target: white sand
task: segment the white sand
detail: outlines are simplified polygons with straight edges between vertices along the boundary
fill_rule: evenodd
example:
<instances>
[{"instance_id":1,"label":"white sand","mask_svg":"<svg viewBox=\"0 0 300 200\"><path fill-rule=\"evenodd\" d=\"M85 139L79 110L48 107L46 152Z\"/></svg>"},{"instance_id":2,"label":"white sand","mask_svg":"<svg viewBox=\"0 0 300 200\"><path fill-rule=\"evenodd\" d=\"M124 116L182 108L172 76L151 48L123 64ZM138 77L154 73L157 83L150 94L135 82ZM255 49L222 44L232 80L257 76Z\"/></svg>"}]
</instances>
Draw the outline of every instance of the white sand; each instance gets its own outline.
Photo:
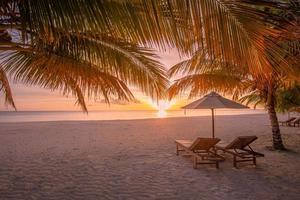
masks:
<instances>
[{"instance_id":1,"label":"white sand","mask_svg":"<svg viewBox=\"0 0 300 200\"><path fill-rule=\"evenodd\" d=\"M217 170L211 166L200 165L196 170L192 168L192 162L187 158L175 155L174 139L192 139L198 136L211 136L211 122L209 117L178 118L120 121L41 122L31 123L0 123L0 199L118 199L253 199L257 200L264 199L300 199L300 128L282 128L282 133L287 147L293 150L288 152L268 151L265 146L271 145L271 135L267 115L244 115L242 116L218 116L216 123L216 136L228 142L238 135L257 135L259 138L253 146L257 151L264 153L265 157L258 160L258 166L244 166L239 169L233 169L231 157L219 165L221 169Z\"/></svg>"}]
</instances>

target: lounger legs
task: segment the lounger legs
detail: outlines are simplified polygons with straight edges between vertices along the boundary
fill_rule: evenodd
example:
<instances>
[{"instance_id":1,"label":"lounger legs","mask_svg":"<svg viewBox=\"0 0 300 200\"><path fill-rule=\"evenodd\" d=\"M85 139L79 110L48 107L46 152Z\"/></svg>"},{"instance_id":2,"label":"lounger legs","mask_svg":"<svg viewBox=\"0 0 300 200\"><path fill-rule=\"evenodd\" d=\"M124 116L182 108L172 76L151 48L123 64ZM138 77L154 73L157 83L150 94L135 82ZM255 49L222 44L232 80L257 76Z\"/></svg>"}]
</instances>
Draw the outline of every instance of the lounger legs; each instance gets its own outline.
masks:
<instances>
[{"instance_id":1,"label":"lounger legs","mask_svg":"<svg viewBox=\"0 0 300 200\"><path fill-rule=\"evenodd\" d=\"M238 168L237 165L237 163L242 162L247 162L252 161L255 166L257 165L256 158L255 156L250 158L246 158L238 160L237 156L233 156L233 166L234 168Z\"/></svg>"},{"instance_id":2,"label":"lounger legs","mask_svg":"<svg viewBox=\"0 0 300 200\"><path fill-rule=\"evenodd\" d=\"M233 158L233 165L236 169L237 167L237 160L235 155Z\"/></svg>"},{"instance_id":3,"label":"lounger legs","mask_svg":"<svg viewBox=\"0 0 300 200\"><path fill-rule=\"evenodd\" d=\"M176 142L176 153L177 157L179 155L181 151L187 153L183 155L190 156L191 156L193 160L193 168L197 169L197 165L203 164L207 164L214 165L218 170L219 166L220 156L217 155L216 152L212 152L208 150L204 150L192 151L187 148L183 145L179 144L181 143Z\"/></svg>"},{"instance_id":4,"label":"lounger legs","mask_svg":"<svg viewBox=\"0 0 300 200\"><path fill-rule=\"evenodd\" d=\"M198 164L215 164L216 169L219 169L219 162L218 160L214 161L210 161L204 160L202 157L201 162L198 162L198 158L197 156L193 156L193 168L196 169Z\"/></svg>"},{"instance_id":5,"label":"lounger legs","mask_svg":"<svg viewBox=\"0 0 300 200\"><path fill-rule=\"evenodd\" d=\"M185 150L181 149L180 148L178 144L176 144L176 154L178 157L179 153L179 152L183 151L182 152Z\"/></svg>"}]
</instances>

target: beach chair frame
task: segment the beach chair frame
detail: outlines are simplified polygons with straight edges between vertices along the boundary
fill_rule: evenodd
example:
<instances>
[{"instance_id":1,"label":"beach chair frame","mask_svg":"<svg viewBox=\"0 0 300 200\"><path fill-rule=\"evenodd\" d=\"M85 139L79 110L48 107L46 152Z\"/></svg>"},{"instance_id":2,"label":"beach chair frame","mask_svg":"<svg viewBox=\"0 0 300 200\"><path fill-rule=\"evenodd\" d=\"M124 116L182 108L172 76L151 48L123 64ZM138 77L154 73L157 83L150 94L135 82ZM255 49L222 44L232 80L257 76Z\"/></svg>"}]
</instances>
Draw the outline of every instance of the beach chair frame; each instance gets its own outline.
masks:
<instances>
[{"instance_id":1,"label":"beach chair frame","mask_svg":"<svg viewBox=\"0 0 300 200\"><path fill-rule=\"evenodd\" d=\"M216 145L217 152L219 149L225 153L230 153L233 157L233 166L238 169L238 163L247 162L252 162L256 167L257 163L257 160L256 162L257 157L264 157L264 154L255 151L251 148L250 144L256 140L258 138L255 136L242 136L238 137L234 140L228 145L224 147L218 146Z\"/></svg>"},{"instance_id":2,"label":"beach chair frame","mask_svg":"<svg viewBox=\"0 0 300 200\"><path fill-rule=\"evenodd\" d=\"M208 164L210 165L214 164L217 169L219 168L219 162L224 160L222 156L218 155L217 153L213 151L214 146L221 140L217 138L197 138L197 139L193 141L189 140L175 140L176 148L176 155L178 156L180 152L185 152L186 154L184 155L189 155L193 157L193 168L195 168L196 169L198 165L204 165Z\"/></svg>"},{"instance_id":3,"label":"beach chair frame","mask_svg":"<svg viewBox=\"0 0 300 200\"><path fill-rule=\"evenodd\" d=\"M279 121L279 122L282 126L287 125L285 126L290 126L290 125L296 118L297 117L292 117L284 121Z\"/></svg>"},{"instance_id":4,"label":"beach chair frame","mask_svg":"<svg viewBox=\"0 0 300 200\"><path fill-rule=\"evenodd\" d=\"M295 126L300 127L300 117L296 119L292 122L292 123L294 127L297 127Z\"/></svg>"}]
</instances>

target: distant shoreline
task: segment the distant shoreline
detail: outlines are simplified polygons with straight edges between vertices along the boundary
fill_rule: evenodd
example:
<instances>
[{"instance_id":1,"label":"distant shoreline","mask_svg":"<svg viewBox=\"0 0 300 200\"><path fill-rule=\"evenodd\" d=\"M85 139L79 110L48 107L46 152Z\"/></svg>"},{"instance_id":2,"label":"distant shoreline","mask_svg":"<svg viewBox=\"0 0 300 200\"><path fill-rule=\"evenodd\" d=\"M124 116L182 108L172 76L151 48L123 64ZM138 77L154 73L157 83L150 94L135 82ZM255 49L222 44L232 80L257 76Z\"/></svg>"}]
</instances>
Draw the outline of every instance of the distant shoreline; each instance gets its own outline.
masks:
<instances>
[{"instance_id":1,"label":"distant shoreline","mask_svg":"<svg viewBox=\"0 0 300 200\"><path fill-rule=\"evenodd\" d=\"M14 113L31 112L69 112L84 113L83 111L79 110L16 110L18 111L10 110L0 110L0 113ZM143 110L129 110L123 109L125 110L108 109L104 109L102 110L90 110L87 112L157 112L159 111L155 109ZM184 109L172 109L170 110L165 110L168 112L184 112ZM266 109L260 108L258 109L245 109L243 110L254 111L263 111ZM235 110L239 110L237 109L217 109L217 111L220 110L228 110L226 111ZM191 111L193 110L189 110L187 111ZM199 109L198 111L200 111Z\"/></svg>"},{"instance_id":2,"label":"distant shoreline","mask_svg":"<svg viewBox=\"0 0 300 200\"><path fill-rule=\"evenodd\" d=\"M185 115L183 110L175 110L162 113L155 111L92 111L87 114L79 111L20 111L16 112L4 111L0 111L0 123L23 122L40 122L63 121L104 121L127 120L155 119L170 118L175 118L198 117L210 117L210 110L199 110L187 111L187 114ZM217 110L216 115L219 116L249 115L266 114L265 110Z\"/></svg>"}]
</instances>

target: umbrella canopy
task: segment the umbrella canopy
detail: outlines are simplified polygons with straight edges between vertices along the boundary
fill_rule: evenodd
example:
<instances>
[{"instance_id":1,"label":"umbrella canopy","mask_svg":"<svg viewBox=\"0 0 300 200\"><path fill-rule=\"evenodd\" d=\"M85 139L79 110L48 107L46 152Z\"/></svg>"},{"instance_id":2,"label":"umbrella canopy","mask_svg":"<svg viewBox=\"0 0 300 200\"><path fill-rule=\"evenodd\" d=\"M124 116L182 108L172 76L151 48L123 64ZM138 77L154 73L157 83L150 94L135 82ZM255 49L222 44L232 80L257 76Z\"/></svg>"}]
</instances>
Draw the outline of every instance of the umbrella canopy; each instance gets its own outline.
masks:
<instances>
[{"instance_id":1,"label":"umbrella canopy","mask_svg":"<svg viewBox=\"0 0 300 200\"><path fill-rule=\"evenodd\" d=\"M238 109L242 109L249 108L246 106L231 100L225 98L215 92L212 92L206 95L202 98L191 103L181 108L186 109L208 109L225 108Z\"/></svg>"},{"instance_id":2,"label":"umbrella canopy","mask_svg":"<svg viewBox=\"0 0 300 200\"><path fill-rule=\"evenodd\" d=\"M250 108L234 101L227 99L215 92L212 92L206 95L202 98L191 103L181 108L186 109L211 109L212 113L212 137L214 138L214 113L214 109L224 108L237 109L243 109Z\"/></svg>"}]
</instances>

